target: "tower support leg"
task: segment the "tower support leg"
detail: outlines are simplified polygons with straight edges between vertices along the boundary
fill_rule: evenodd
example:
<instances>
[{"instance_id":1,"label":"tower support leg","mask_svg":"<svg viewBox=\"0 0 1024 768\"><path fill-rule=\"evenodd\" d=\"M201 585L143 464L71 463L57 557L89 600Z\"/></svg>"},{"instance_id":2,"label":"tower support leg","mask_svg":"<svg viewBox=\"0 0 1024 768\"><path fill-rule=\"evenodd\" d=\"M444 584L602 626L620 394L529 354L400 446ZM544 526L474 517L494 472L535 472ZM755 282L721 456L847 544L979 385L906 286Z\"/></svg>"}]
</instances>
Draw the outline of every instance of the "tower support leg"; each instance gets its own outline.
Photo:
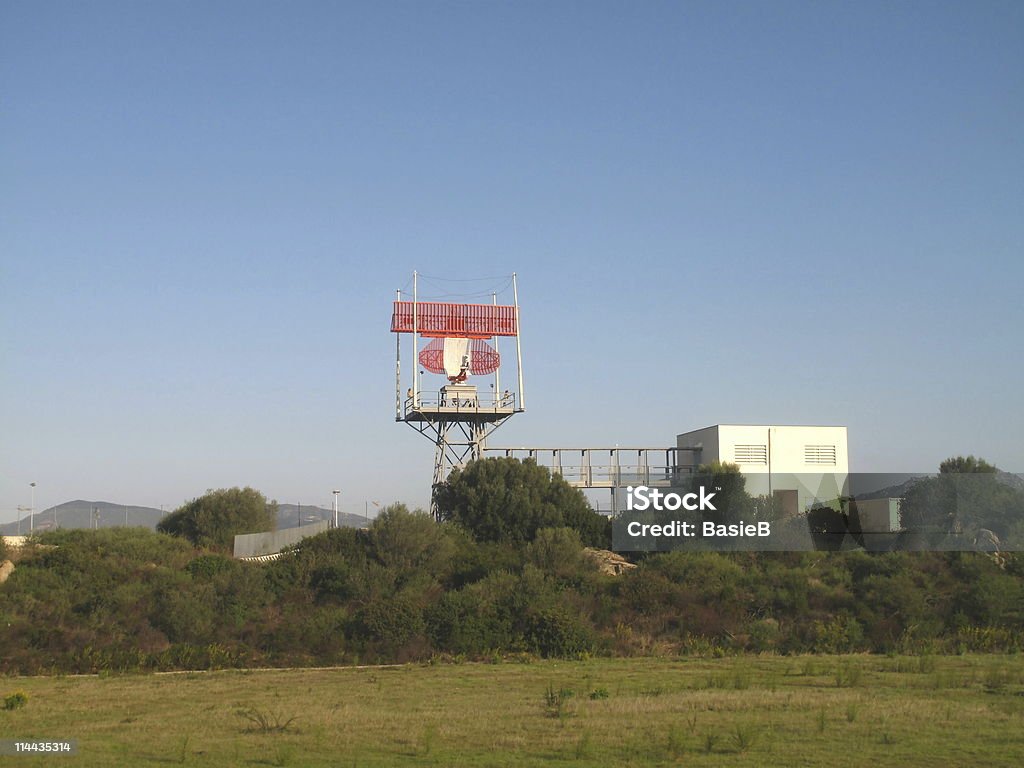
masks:
<instances>
[{"instance_id":1,"label":"tower support leg","mask_svg":"<svg viewBox=\"0 0 1024 768\"><path fill-rule=\"evenodd\" d=\"M482 458L486 436L496 426L474 422L456 422L462 434L449 436L453 423L441 421L435 423L435 455L430 510L435 519L439 519L439 511L436 501L436 489L445 482L453 469L460 468L470 461Z\"/></svg>"}]
</instances>

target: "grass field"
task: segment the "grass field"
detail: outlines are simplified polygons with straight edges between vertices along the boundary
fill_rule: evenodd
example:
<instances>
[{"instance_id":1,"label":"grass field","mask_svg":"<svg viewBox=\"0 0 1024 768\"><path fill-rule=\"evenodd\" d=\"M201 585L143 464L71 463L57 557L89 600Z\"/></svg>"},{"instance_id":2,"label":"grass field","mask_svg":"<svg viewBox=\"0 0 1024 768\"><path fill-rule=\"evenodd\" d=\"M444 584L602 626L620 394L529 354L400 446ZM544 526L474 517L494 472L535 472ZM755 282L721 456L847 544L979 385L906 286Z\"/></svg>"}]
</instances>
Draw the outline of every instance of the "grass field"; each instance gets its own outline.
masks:
<instances>
[{"instance_id":1,"label":"grass field","mask_svg":"<svg viewBox=\"0 0 1024 768\"><path fill-rule=\"evenodd\" d=\"M879 766L1024 765L1024 658L1013 656L918 657L807 656L710 659L598 659L579 662L549 661L312 670L264 670L160 675L0 679L0 699L22 690L29 699L22 708L0 711L0 738L76 739L77 756L3 757L1 763L21 766L67 764L75 767L125 765L261 766L526 765L698 765Z\"/></svg>"}]
</instances>

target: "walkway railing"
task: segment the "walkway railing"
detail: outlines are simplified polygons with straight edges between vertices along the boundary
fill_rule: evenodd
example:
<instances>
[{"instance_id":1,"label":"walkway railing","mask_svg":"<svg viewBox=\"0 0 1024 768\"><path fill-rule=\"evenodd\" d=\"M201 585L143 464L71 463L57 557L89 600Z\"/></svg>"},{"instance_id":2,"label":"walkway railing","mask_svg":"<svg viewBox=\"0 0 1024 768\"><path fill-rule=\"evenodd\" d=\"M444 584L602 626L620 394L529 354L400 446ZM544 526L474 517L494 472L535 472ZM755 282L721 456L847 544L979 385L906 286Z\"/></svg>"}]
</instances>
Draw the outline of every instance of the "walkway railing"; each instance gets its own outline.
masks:
<instances>
[{"instance_id":1,"label":"walkway railing","mask_svg":"<svg viewBox=\"0 0 1024 768\"><path fill-rule=\"evenodd\" d=\"M679 451L690 452L698 449L669 447L553 448L523 447L483 447L484 457L502 456L520 459L532 458L540 465L561 476L573 486L583 488L613 488L634 485L645 485L651 487L666 487L678 484L681 476L693 473L693 461L680 466L677 455Z\"/></svg>"},{"instance_id":2,"label":"walkway railing","mask_svg":"<svg viewBox=\"0 0 1024 768\"><path fill-rule=\"evenodd\" d=\"M500 395L493 392L479 392L474 395L464 396L456 396L451 393L435 392L419 392L415 398L409 395L405 398L403 414L407 417L410 413L444 413L469 416L476 413L485 414L500 412L514 413L517 409L516 394L509 392Z\"/></svg>"}]
</instances>

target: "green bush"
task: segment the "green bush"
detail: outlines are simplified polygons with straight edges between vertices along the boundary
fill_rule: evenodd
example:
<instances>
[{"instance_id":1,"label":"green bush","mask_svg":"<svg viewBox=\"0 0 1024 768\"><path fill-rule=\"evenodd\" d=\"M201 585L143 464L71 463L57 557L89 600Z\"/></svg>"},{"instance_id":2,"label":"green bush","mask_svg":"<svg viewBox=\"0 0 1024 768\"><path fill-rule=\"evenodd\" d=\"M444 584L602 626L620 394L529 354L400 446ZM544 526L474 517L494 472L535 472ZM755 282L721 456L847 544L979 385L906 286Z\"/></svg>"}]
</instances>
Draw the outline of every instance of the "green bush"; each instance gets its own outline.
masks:
<instances>
[{"instance_id":1,"label":"green bush","mask_svg":"<svg viewBox=\"0 0 1024 768\"><path fill-rule=\"evenodd\" d=\"M593 652L594 648L593 634L580 619L565 610L549 609L538 612L527 620L526 640L531 650L544 657L578 658Z\"/></svg>"},{"instance_id":2,"label":"green bush","mask_svg":"<svg viewBox=\"0 0 1024 768\"><path fill-rule=\"evenodd\" d=\"M369 647L384 653L393 654L424 633L425 628L422 610L407 596L397 596L392 598L379 600L366 605L356 616L354 628L357 635Z\"/></svg>"},{"instance_id":3,"label":"green bush","mask_svg":"<svg viewBox=\"0 0 1024 768\"><path fill-rule=\"evenodd\" d=\"M198 581L210 581L219 574L232 570L238 562L222 554L203 554L189 562L185 569Z\"/></svg>"},{"instance_id":4,"label":"green bush","mask_svg":"<svg viewBox=\"0 0 1024 768\"><path fill-rule=\"evenodd\" d=\"M780 633L778 620L771 618L757 620L751 623L748 628L750 650L758 652L766 652L777 648Z\"/></svg>"},{"instance_id":5,"label":"green bush","mask_svg":"<svg viewBox=\"0 0 1024 768\"><path fill-rule=\"evenodd\" d=\"M445 528L437 524L429 514L421 511L409 512L403 503L387 506L370 525L368 548L370 555L383 565L401 571L425 570L437 572L445 567L454 550L454 544L450 541Z\"/></svg>"},{"instance_id":6,"label":"green bush","mask_svg":"<svg viewBox=\"0 0 1024 768\"><path fill-rule=\"evenodd\" d=\"M525 548L525 560L546 573L565 578L578 577L583 571L592 572L596 570L590 560L584 560L582 543L578 532L569 527L547 528L538 530L534 539Z\"/></svg>"},{"instance_id":7,"label":"green bush","mask_svg":"<svg viewBox=\"0 0 1024 768\"><path fill-rule=\"evenodd\" d=\"M321 565L314 569L310 576L309 584L315 598L319 602L342 602L351 597L352 592L351 585L350 568L342 561L336 561Z\"/></svg>"},{"instance_id":8,"label":"green bush","mask_svg":"<svg viewBox=\"0 0 1024 768\"><path fill-rule=\"evenodd\" d=\"M842 653L851 653L862 649L864 638L862 626L851 616L837 616L827 622L818 621L814 623L814 645L812 649L814 652L831 654Z\"/></svg>"},{"instance_id":9,"label":"green bush","mask_svg":"<svg viewBox=\"0 0 1024 768\"><path fill-rule=\"evenodd\" d=\"M28 695L22 691L18 691L10 695L9 695L4 698L3 708L6 710L13 710L20 709L26 706L28 702Z\"/></svg>"},{"instance_id":10,"label":"green bush","mask_svg":"<svg viewBox=\"0 0 1024 768\"><path fill-rule=\"evenodd\" d=\"M582 552L580 532L564 525L535 528L528 538L476 541L465 528L436 522L399 505L389 508L369 530L339 529L309 539L271 564L242 563L218 553L196 549L184 539L138 529L62 530L40 535L43 545L21 551L17 570L0 590L0 673L94 672L145 669L200 669L249 664L328 664L355 658L386 661L429 658L432 653L473 658L579 657L598 650L628 655L667 652L716 656L750 650L783 653L871 651L901 653L1018 652L1024 649L1024 561L1017 553L805 553L653 553L638 558L639 567L616 578L600 575ZM849 684L846 670L837 673L837 685Z\"/></svg>"},{"instance_id":11,"label":"green bush","mask_svg":"<svg viewBox=\"0 0 1024 768\"><path fill-rule=\"evenodd\" d=\"M249 487L211 490L204 495L188 502L165 517L158 525L158 532L184 537L195 545L225 551L231 551L235 535L271 531L276 528L276 502L268 502L263 494Z\"/></svg>"},{"instance_id":12,"label":"green bush","mask_svg":"<svg viewBox=\"0 0 1024 768\"><path fill-rule=\"evenodd\" d=\"M483 600L479 590L463 590L456 592L448 592L441 596L438 602L426 610L426 626L431 642L436 650L454 654L463 654L473 657L480 657L490 652L514 647L512 624L509 617L498 612L493 605L489 605Z\"/></svg>"},{"instance_id":13,"label":"green bush","mask_svg":"<svg viewBox=\"0 0 1024 768\"><path fill-rule=\"evenodd\" d=\"M346 647L345 628L349 620L348 612L342 607L324 607L316 610L303 621L301 634L304 647L321 663L334 663L341 660Z\"/></svg>"},{"instance_id":14,"label":"green bush","mask_svg":"<svg viewBox=\"0 0 1024 768\"><path fill-rule=\"evenodd\" d=\"M214 635L214 627L218 620L214 604L215 592L210 584L197 584L189 588L188 583L178 578L161 586L154 596L154 606L150 618L152 625L164 633L168 640L173 643L186 643L201 644L210 642Z\"/></svg>"},{"instance_id":15,"label":"green bush","mask_svg":"<svg viewBox=\"0 0 1024 768\"><path fill-rule=\"evenodd\" d=\"M436 488L434 498L442 518L460 524L479 541L523 542L532 541L540 529L567 526L576 530L585 544L606 548L611 540L608 520L593 511L582 492L531 459L520 462L512 458L488 458L471 462L464 468L454 470L446 482Z\"/></svg>"}]
</instances>

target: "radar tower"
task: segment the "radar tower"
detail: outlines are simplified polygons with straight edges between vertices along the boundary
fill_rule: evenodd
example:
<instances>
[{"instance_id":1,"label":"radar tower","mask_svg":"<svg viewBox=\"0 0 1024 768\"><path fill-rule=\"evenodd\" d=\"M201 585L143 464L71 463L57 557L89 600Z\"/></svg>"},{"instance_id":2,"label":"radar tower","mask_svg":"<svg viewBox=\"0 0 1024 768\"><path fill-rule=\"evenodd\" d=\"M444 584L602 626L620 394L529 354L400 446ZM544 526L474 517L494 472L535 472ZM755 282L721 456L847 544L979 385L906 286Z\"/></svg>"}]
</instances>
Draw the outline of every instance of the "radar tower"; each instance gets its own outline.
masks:
<instances>
[{"instance_id":1,"label":"radar tower","mask_svg":"<svg viewBox=\"0 0 1024 768\"><path fill-rule=\"evenodd\" d=\"M524 411L517 277L513 272L506 288L511 287L513 304L499 304L497 291L490 292L491 303L455 303L422 299L419 294L420 274L413 272L411 300L403 298L402 291L397 291L393 309L391 331L396 334L396 421L403 421L434 442L435 454L432 491L444 482L452 470L483 456L486 438L511 416ZM501 389L502 356L499 350L499 339L515 340L516 387ZM403 333L411 337L411 379L403 394L401 350ZM482 391L472 377L492 377L489 386ZM426 383L421 380L427 373L446 378L448 383L428 379ZM432 492L431 510L437 514Z\"/></svg>"}]
</instances>

